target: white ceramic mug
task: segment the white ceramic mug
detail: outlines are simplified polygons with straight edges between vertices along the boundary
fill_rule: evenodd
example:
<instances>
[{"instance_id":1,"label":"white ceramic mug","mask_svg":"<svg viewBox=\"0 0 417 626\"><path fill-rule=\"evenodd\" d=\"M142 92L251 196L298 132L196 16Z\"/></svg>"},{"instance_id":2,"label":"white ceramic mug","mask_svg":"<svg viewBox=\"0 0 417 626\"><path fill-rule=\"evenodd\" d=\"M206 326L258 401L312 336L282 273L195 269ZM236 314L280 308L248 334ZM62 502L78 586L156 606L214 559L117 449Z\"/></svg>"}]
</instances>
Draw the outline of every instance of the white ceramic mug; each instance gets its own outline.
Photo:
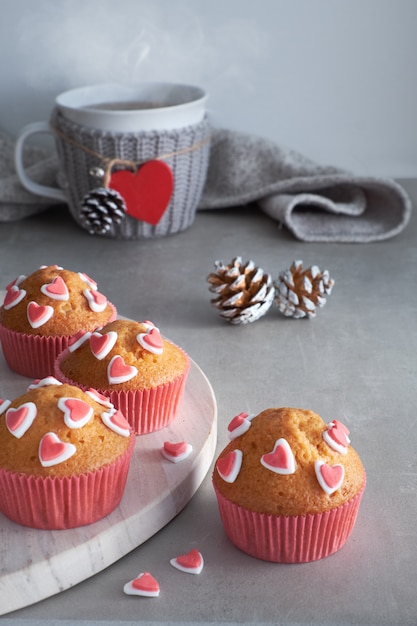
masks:
<instances>
[{"instance_id":1,"label":"white ceramic mug","mask_svg":"<svg viewBox=\"0 0 417 626\"><path fill-rule=\"evenodd\" d=\"M79 213L79 205L82 198L96 183L85 176L82 168L92 169L93 158L91 154L108 159L127 159L141 161L146 153L148 160L161 158L157 147L150 153L149 142L156 146L167 146L162 152L172 156L171 167L175 156L181 154L196 158L199 144L205 149L204 163L196 169L200 171L197 187L193 192L192 206L183 192L183 200L168 208L176 211L185 209L189 217L175 221L174 230L166 224L137 226L123 224L122 229L111 228L108 235L124 237L148 237L169 234L185 228L190 224L193 218L189 211L195 211L205 178L208 158L204 137L208 135L206 108L207 93L200 87L173 83L155 83L133 85L105 84L77 88L63 93L57 96L50 122L37 122L29 124L19 132L15 145L15 165L18 176L23 186L34 194L68 203L74 217L79 224L85 227ZM66 189L51 187L37 183L29 178L24 168L24 146L28 138L35 134L52 132L55 136L58 156L63 176L66 180ZM99 148L103 143L103 138L110 138L106 145L112 145L104 155Z\"/></svg>"}]
</instances>

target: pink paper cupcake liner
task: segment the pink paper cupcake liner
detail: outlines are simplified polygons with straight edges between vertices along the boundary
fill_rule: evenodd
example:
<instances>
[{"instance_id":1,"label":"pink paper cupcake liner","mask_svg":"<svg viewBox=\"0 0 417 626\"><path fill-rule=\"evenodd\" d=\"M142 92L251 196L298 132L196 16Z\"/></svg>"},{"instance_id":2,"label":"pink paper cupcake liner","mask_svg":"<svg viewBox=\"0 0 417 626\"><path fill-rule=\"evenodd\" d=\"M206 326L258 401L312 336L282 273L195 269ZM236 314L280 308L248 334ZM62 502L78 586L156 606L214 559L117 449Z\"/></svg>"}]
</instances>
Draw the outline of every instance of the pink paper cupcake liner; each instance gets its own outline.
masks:
<instances>
[{"instance_id":1,"label":"pink paper cupcake liner","mask_svg":"<svg viewBox=\"0 0 417 626\"><path fill-rule=\"evenodd\" d=\"M183 351L187 359L187 365L183 374L170 382L162 384L152 389L132 391L117 391L101 389L95 390L107 397L112 404L123 413L136 435L142 435L160 430L170 424L178 414L183 397L190 366L189 356ZM60 361L67 355L66 351L58 357L55 363L54 376L62 382L77 386L86 392L89 387L72 380L64 375L60 368Z\"/></svg>"},{"instance_id":2,"label":"pink paper cupcake liner","mask_svg":"<svg viewBox=\"0 0 417 626\"><path fill-rule=\"evenodd\" d=\"M97 470L76 476L64 477L42 477L13 472L0 469L0 511L11 520L21 525L44 530L60 530L73 528L93 523L111 513L120 503L124 490L135 442L135 437L132 433L129 446L125 453L114 462Z\"/></svg>"},{"instance_id":3,"label":"pink paper cupcake liner","mask_svg":"<svg viewBox=\"0 0 417 626\"><path fill-rule=\"evenodd\" d=\"M361 489L351 500L340 506L322 513L293 516L277 516L255 512L237 505L223 496L214 485L221 519L226 533L232 543L242 551L258 559L280 563L300 563L313 561L324 558L341 549L346 542L355 524L366 481L366 478Z\"/></svg>"},{"instance_id":4,"label":"pink paper cupcake liner","mask_svg":"<svg viewBox=\"0 0 417 626\"><path fill-rule=\"evenodd\" d=\"M20 375L32 378L43 378L53 374L55 361L58 355L68 347L71 336L52 336L32 335L15 331L8 328L0 324L0 339L4 356L9 368ZM109 322L117 318L117 309L111 304L113 312L112 316Z\"/></svg>"}]
</instances>

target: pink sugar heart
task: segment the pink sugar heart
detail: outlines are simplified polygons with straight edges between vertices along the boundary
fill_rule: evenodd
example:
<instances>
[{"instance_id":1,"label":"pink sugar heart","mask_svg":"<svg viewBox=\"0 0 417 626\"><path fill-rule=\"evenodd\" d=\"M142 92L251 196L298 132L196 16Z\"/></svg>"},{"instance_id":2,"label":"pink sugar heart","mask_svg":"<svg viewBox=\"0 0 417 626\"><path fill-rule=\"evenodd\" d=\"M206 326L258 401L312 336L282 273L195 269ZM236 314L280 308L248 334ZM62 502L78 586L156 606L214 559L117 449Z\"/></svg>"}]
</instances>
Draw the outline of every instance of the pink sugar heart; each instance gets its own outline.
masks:
<instances>
[{"instance_id":1,"label":"pink sugar heart","mask_svg":"<svg viewBox=\"0 0 417 626\"><path fill-rule=\"evenodd\" d=\"M53 306L45 305L38 305L35 301L31 301L28 305L27 310L27 314L28 320L31 326L35 329L43 325L53 316L54 312Z\"/></svg>"},{"instance_id":2,"label":"pink sugar heart","mask_svg":"<svg viewBox=\"0 0 417 626\"><path fill-rule=\"evenodd\" d=\"M126 170L120 170L113 173L110 178L109 187L119 193L124 200L127 214L138 220L154 225L158 224L168 207L172 194L174 183L172 170L166 162L158 160L153 160L147 162L140 167L136 173Z\"/></svg>"},{"instance_id":3,"label":"pink sugar heart","mask_svg":"<svg viewBox=\"0 0 417 626\"><path fill-rule=\"evenodd\" d=\"M83 400L79 398L61 397L58 401L58 407L64 414L64 423L70 428L81 428L86 425L93 415L94 412L91 406Z\"/></svg>"},{"instance_id":4,"label":"pink sugar heart","mask_svg":"<svg viewBox=\"0 0 417 626\"><path fill-rule=\"evenodd\" d=\"M179 462L187 458L192 451L192 445L184 441L179 442L175 442L165 441L161 450L162 453L165 458L175 463Z\"/></svg>"},{"instance_id":5,"label":"pink sugar heart","mask_svg":"<svg viewBox=\"0 0 417 626\"><path fill-rule=\"evenodd\" d=\"M94 290L97 290L97 283L85 273L83 272L78 272L79 277L85 282Z\"/></svg>"},{"instance_id":6,"label":"pink sugar heart","mask_svg":"<svg viewBox=\"0 0 417 626\"><path fill-rule=\"evenodd\" d=\"M49 467L65 461L75 454L76 448L73 444L64 442L53 432L49 432L42 437L39 446L38 456L43 467Z\"/></svg>"},{"instance_id":7,"label":"pink sugar heart","mask_svg":"<svg viewBox=\"0 0 417 626\"><path fill-rule=\"evenodd\" d=\"M26 295L26 291L24 289L20 289L17 285L13 285L5 291L6 292L3 303L4 309L8 310L12 308L18 304L23 300Z\"/></svg>"},{"instance_id":8,"label":"pink sugar heart","mask_svg":"<svg viewBox=\"0 0 417 626\"><path fill-rule=\"evenodd\" d=\"M72 352L76 350L91 336L91 332L82 330L75 335L70 338L68 344L68 348L70 352Z\"/></svg>"},{"instance_id":9,"label":"pink sugar heart","mask_svg":"<svg viewBox=\"0 0 417 626\"><path fill-rule=\"evenodd\" d=\"M295 473L295 459L292 450L288 443L284 438L280 438L275 443L273 451L262 456L261 461L262 465L268 469L278 474L287 475Z\"/></svg>"},{"instance_id":10,"label":"pink sugar heart","mask_svg":"<svg viewBox=\"0 0 417 626\"><path fill-rule=\"evenodd\" d=\"M231 451L225 456L218 459L216 467L219 474L224 481L229 483L233 483L236 479L239 474L242 463L243 455L242 450L236 449Z\"/></svg>"},{"instance_id":11,"label":"pink sugar heart","mask_svg":"<svg viewBox=\"0 0 417 626\"><path fill-rule=\"evenodd\" d=\"M2 415L7 409L10 406L11 402L10 400L6 399L0 398L0 415Z\"/></svg>"},{"instance_id":12,"label":"pink sugar heart","mask_svg":"<svg viewBox=\"0 0 417 626\"><path fill-rule=\"evenodd\" d=\"M87 289L83 291L83 293L87 300L90 308L93 312L103 312L107 305L107 299L104 295L97 291L93 289Z\"/></svg>"},{"instance_id":13,"label":"pink sugar heart","mask_svg":"<svg viewBox=\"0 0 417 626\"><path fill-rule=\"evenodd\" d=\"M242 412L236 416L232 419L228 425L229 437L232 440L244 433L250 428L251 424L251 417L248 413Z\"/></svg>"},{"instance_id":14,"label":"pink sugar heart","mask_svg":"<svg viewBox=\"0 0 417 626\"><path fill-rule=\"evenodd\" d=\"M336 491L342 484L344 479L344 465L338 464L331 466L323 461L317 460L315 463L315 471L317 479L322 489L329 495Z\"/></svg>"},{"instance_id":15,"label":"pink sugar heart","mask_svg":"<svg viewBox=\"0 0 417 626\"><path fill-rule=\"evenodd\" d=\"M131 431L130 426L128 422L121 411L116 409L113 406L109 411L105 411L101 413L101 417L104 424L109 428L115 432L122 436L128 437Z\"/></svg>"},{"instance_id":16,"label":"pink sugar heart","mask_svg":"<svg viewBox=\"0 0 417 626\"><path fill-rule=\"evenodd\" d=\"M65 301L69 300L69 292L66 284L61 276L56 276L51 283L45 284L41 286L41 292L51 298L56 300Z\"/></svg>"},{"instance_id":17,"label":"pink sugar heart","mask_svg":"<svg viewBox=\"0 0 417 626\"><path fill-rule=\"evenodd\" d=\"M130 582L125 584L123 589L126 594L131 595L139 595L149 597L155 597L159 596L160 590L159 584L155 578L148 572L143 572Z\"/></svg>"},{"instance_id":18,"label":"pink sugar heart","mask_svg":"<svg viewBox=\"0 0 417 626\"><path fill-rule=\"evenodd\" d=\"M90 337L90 347L93 354L99 361L106 357L114 346L117 340L118 336L117 332L113 331L107 332L109 333L102 334L95 332Z\"/></svg>"},{"instance_id":19,"label":"pink sugar heart","mask_svg":"<svg viewBox=\"0 0 417 626\"><path fill-rule=\"evenodd\" d=\"M111 360L109 364L107 369L108 379L110 384L118 384L129 381L137 375L138 371L136 367L126 364L123 358L119 355L115 355Z\"/></svg>"},{"instance_id":20,"label":"pink sugar heart","mask_svg":"<svg viewBox=\"0 0 417 626\"><path fill-rule=\"evenodd\" d=\"M204 561L201 553L196 549L192 549L186 554L178 556L175 558L170 560L171 565L184 572L193 574L197 574L201 573L204 565Z\"/></svg>"},{"instance_id":21,"label":"pink sugar heart","mask_svg":"<svg viewBox=\"0 0 417 626\"><path fill-rule=\"evenodd\" d=\"M146 333L139 333L137 336L137 340L142 347L147 350L154 354L160 355L163 351L163 340L157 328L152 326Z\"/></svg>"},{"instance_id":22,"label":"pink sugar heart","mask_svg":"<svg viewBox=\"0 0 417 626\"><path fill-rule=\"evenodd\" d=\"M337 420L334 420L331 424L331 426L328 431L331 438L341 445L346 446L348 445L350 441L348 436L350 433L349 429L343 424Z\"/></svg>"},{"instance_id":23,"label":"pink sugar heart","mask_svg":"<svg viewBox=\"0 0 417 626\"><path fill-rule=\"evenodd\" d=\"M32 424L37 414L37 406L32 402L28 402L21 405L17 408L9 408L6 412L6 425L10 433L19 439L25 434Z\"/></svg>"}]
</instances>

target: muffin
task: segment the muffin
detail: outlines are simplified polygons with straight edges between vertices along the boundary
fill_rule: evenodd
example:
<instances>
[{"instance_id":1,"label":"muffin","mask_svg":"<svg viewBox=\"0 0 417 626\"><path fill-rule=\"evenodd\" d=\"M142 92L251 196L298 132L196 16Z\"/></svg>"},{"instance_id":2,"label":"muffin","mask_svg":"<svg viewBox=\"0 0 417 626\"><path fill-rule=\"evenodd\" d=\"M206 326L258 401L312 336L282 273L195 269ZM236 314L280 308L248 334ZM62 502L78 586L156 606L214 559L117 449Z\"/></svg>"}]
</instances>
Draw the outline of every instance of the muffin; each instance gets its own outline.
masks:
<instances>
[{"instance_id":1,"label":"muffin","mask_svg":"<svg viewBox=\"0 0 417 626\"><path fill-rule=\"evenodd\" d=\"M117 506L122 498L135 439L133 432L121 412L116 410L108 401L93 393L86 393L76 387L61 383L52 376L34 382L25 393L12 401L2 399L0 405L0 511L14 522L38 529L67 529L92 523L111 513Z\"/></svg>"},{"instance_id":2,"label":"muffin","mask_svg":"<svg viewBox=\"0 0 417 626\"><path fill-rule=\"evenodd\" d=\"M84 273L77 273L54 265L42 267L28 276L22 275L18 277L6 287L6 293L0 311L0 338L5 359L11 369L19 374L33 378L40 378L53 374L55 360L58 354L68 346L69 339L80 331L92 331L116 318L116 309L97 289L97 283Z\"/></svg>"},{"instance_id":3,"label":"muffin","mask_svg":"<svg viewBox=\"0 0 417 626\"><path fill-rule=\"evenodd\" d=\"M365 471L357 452L350 446L349 431L341 422L334 420L327 424L313 411L293 408L269 408L254 417L244 413L235 417L229 424L229 442L216 461L212 477L222 522L229 538L238 548L254 557L273 562L298 563L321 559L339 550L346 542L354 526L366 481Z\"/></svg>"},{"instance_id":4,"label":"muffin","mask_svg":"<svg viewBox=\"0 0 417 626\"><path fill-rule=\"evenodd\" d=\"M55 375L59 380L80 386L84 390L92 388L109 398L112 404L123 412L136 434L146 434L163 428L173 421L177 414L182 400L189 368L189 357L180 347L162 337L158 329L150 321L142 322L127 320L115 320L94 333L78 337L58 358L55 365Z\"/></svg>"}]
</instances>

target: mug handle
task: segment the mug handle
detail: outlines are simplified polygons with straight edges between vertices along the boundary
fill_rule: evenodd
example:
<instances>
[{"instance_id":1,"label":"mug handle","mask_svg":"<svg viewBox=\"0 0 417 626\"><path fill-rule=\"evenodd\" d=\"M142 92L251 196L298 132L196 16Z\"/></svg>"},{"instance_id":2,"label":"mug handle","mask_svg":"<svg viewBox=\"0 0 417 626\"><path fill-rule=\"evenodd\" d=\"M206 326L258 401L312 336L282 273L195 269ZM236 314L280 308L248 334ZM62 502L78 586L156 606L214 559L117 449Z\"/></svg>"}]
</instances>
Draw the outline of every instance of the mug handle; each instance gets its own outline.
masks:
<instances>
[{"instance_id":1,"label":"mug handle","mask_svg":"<svg viewBox=\"0 0 417 626\"><path fill-rule=\"evenodd\" d=\"M23 163L23 150L25 141L30 135L40 133L52 133L49 122L34 122L23 127L19 133L15 143L14 158L16 171L19 179L24 188L37 195L66 202L67 200L65 194L61 189L39 184L29 178L26 173Z\"/></svg>"}]
</instances>

